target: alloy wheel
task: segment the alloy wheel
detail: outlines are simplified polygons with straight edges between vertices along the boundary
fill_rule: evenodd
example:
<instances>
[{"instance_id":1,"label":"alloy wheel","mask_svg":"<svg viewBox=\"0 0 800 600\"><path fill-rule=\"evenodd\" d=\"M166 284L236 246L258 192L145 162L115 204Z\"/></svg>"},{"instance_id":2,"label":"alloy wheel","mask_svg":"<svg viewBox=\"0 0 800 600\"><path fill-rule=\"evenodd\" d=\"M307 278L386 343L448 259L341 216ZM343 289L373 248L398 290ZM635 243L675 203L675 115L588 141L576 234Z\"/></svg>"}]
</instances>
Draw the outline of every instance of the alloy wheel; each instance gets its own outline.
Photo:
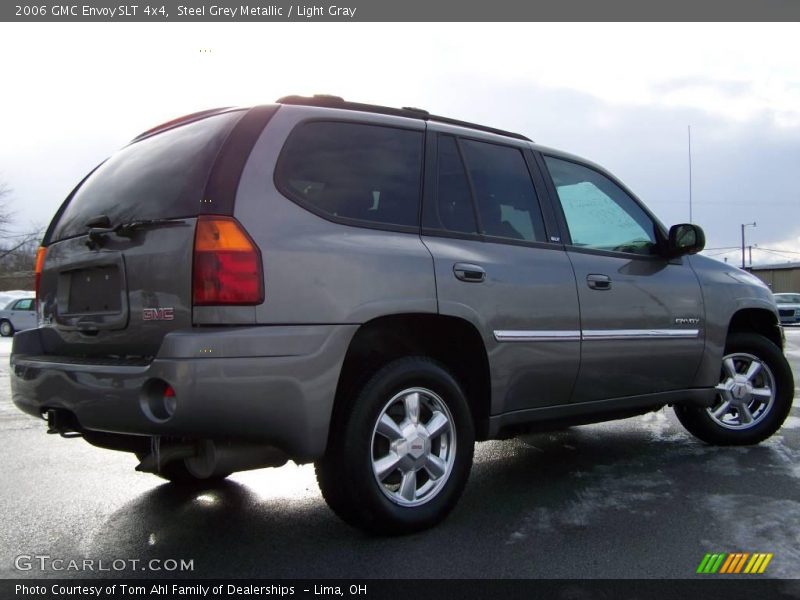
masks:
<instances>
[{"instance_id":1,"label":"alloy wheel","mask_svg":"<svg viewBox=\"0 0 800 600\"><path fill-rule=\"evenodd\" d=\"M771 410L775 400L775 379L768 366L756 356L746 353L734 353L724 356L720 383L715 387L718 393L716 403L707 410L713 421L723 427L733 430L749 429L759 424Z\"/></svg>"},{"instance_id":2,"label":"alloy wheel","mask_svg":"<svg viewBox=\"0 0 800 600\"><path fill-rule=\"evenodd\" d=\"M373 472L379 487L387 498L398 505L409 507L423 504L429 501L443 489L453 467L456 453L456 436L454 420L446 404L439 395L429 389L414 387L402 391L392 397L380 412L374 427L371 442L371 456Z\"/></svg>"}]
</instances>

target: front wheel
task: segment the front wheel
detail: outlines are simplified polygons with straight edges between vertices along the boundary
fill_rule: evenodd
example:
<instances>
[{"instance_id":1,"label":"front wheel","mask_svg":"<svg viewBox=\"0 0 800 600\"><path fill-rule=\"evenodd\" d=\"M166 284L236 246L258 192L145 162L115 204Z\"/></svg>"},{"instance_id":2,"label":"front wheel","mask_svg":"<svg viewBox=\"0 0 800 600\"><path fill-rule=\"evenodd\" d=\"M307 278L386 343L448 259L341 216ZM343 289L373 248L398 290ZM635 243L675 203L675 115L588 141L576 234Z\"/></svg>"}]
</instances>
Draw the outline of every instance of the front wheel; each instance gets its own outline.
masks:
<instances>
[{"instance_id":1,"label":"front wheel","mask_svg":"<svg viewBox=\"0 0 800 600\"><path fill-rule=\"evenodd\" d=\"M791 369L780 349L765 337L755 334L741 333L731 335L726 346L721 368L720 383L716 386L717 396L713 405L708 408L680 405L675 406L676 417L688 431L706 443L718 445L745 445L756 444L768 438L778 430L790 412L794 393L794 383Z\"/></svg>"},{"instance_id":2,"label":"front wheel","mask_svg":"<svg viewBox=\"0 0 800 600\"><path fill-rule=\"evenodd\" d=\"M459 499L468 478L474 450L474 429L467 400L458 382L445 368L425 357L409 357L394 361L382 368L361 388L353 402L347 406L345 416L334 421L328 452L316 465L317 478L324 498L331 508L348 523L370 532L386 534L410 533L430 527L443 520Z\"/></svg>"}]
</instances>

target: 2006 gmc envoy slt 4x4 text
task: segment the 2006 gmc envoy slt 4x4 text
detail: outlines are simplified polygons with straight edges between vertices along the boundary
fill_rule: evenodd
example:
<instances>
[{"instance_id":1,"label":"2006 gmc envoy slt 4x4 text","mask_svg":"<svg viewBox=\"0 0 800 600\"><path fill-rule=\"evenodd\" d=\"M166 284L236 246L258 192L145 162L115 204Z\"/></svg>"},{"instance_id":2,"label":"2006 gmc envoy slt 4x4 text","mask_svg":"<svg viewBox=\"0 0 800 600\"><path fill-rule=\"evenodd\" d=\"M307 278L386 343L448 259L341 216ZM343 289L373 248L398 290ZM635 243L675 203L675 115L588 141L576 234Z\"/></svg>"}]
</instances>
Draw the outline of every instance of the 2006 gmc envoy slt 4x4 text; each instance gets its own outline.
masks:
<instances>
[{"instance_id":1,"label":"2006 gmc envoy slt 4x4 text","mask_svg":"<svg viewBox=\"0 0 800 600\"><path fill-rule=\"evenodd\" d=\"M758 279L743 271L695 254L705 245L702 229L689 223L666 229L627 188L599 165L535 144L523 136L407 108L397 109L347 102L335 96L287 97L267 106L208 110L146 131L94 169L69 195L49 225L36 261L38 327L15 335L11 360L13 401L26 413L47 419L49 432L79 434L92 445L136 454L139 469L181 484L224 478L235 471L315 461L318 483L329 506L347 522L375 533L419 531L440 521L454 507L468 479L475 441L634 416L671 404L685 429L709 444L754 445L776 432L790 411L795 387L772 294Z\"/></svg>"}]
</instances>

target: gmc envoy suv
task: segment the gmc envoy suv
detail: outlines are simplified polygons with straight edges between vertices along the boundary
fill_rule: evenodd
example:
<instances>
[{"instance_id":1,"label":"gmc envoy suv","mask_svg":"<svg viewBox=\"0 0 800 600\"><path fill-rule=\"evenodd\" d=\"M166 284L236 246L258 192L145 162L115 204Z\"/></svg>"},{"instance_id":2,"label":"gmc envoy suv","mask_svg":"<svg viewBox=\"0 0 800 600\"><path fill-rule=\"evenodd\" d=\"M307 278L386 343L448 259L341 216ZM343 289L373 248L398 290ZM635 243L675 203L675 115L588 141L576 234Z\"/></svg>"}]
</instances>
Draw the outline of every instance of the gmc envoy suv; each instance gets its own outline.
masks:
<instances>
[{"instance_id":1,"label":"gmc envoy suv","mask_svg":"<svg viewBox=\"0 0 800 600\"><path fill-rule=\"evenodd\" d=\"M773 295L756 277L700 255L705 235L695 224L678 224L667 230L627 187L602 168L575 156L534 144L526 137L409 108L397 109L347 102L335 96L289 97L267 106L208 110L147 130L90 172L67 197L46 232L36 265L38 327L16 334L11 359L13 401L22 411L47 420L48 432L79 437L98 447L136 454L139 469L184 485L213 480L247 469L313 461L324 500L347 523L377 533L403 533L429 527L447 516L464 489L472 463L474 442L634 416L671 405L686 429L709 445L757 444L778 430L791 408L794 386Z\"/></svg>"}]
</instances>

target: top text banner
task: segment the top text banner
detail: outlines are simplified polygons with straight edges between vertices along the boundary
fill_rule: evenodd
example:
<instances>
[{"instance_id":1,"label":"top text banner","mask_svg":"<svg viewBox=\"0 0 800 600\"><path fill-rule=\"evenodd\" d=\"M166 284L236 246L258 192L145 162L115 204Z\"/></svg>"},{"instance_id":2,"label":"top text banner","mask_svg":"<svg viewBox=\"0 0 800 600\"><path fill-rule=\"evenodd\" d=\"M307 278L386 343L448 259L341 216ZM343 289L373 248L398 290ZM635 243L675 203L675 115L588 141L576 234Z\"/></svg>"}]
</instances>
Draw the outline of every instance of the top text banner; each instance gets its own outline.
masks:
<instances>
[{"instance_id":1,"label":"top text banner","mask_svg":"<svg viewBox=\"0 0 800 600\"><path fill-rule=\"evenodd\" d=\"M800 21L800 0L372 0L339 0L335 2L286 2L278 0L244 0L240 2L203 0L158 0L124 3L117 0L90 0L79 3L44 1L3 0L0 4L0 22L272 22L295 21L376 22L443 22L598 21Z\"/></svg>"}]
</instances>

